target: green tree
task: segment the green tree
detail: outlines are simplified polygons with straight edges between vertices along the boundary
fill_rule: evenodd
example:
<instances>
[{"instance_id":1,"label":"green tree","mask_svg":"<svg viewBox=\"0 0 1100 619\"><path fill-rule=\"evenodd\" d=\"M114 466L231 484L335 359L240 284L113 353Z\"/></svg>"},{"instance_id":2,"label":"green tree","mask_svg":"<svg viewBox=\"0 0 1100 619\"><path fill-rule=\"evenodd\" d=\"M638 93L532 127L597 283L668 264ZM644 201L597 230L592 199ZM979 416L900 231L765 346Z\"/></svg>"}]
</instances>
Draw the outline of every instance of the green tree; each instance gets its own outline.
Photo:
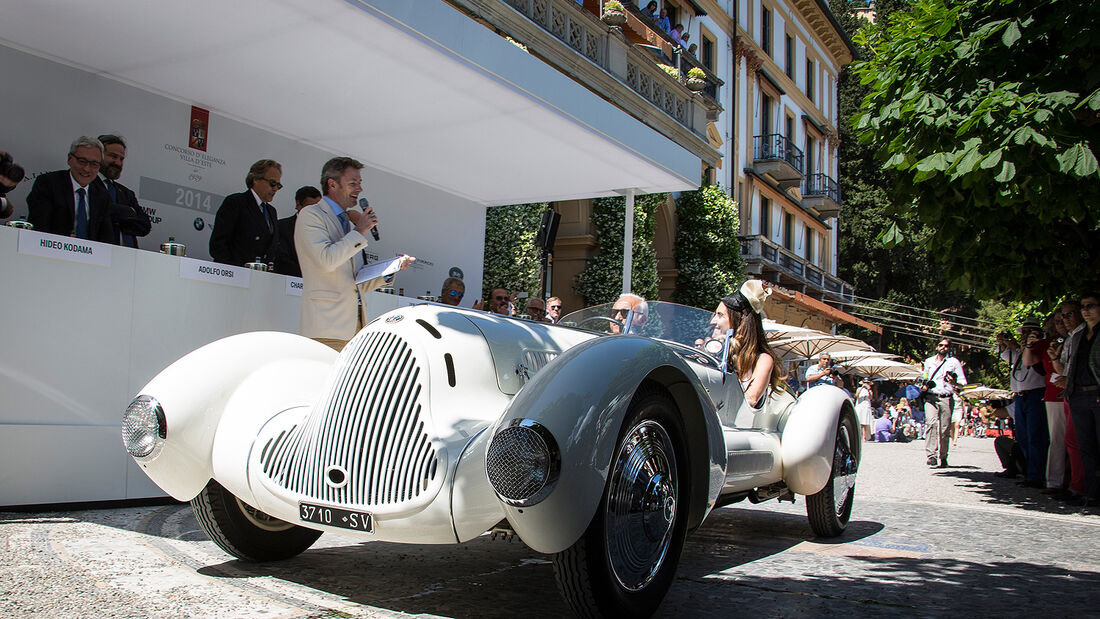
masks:
<instances>
[{"instance_id":1,"label":"green tree","mask_svg":"<svg viewBox=\"0 0 1100 619\"><path fill-rule=\"evenodd\" d=\"M1095 154L1100 136L1097 120L1100 109L1100 3L1096 0L919 0L908 10L894 13L885 28L865 28L854 39L871 50L866 59L852 67L869 91L854 124L861 141L870 147L890 176L890 205L883 214L893 221L883 227L879 238L894 247L907 236L904 220L914 217L930 231L927 242L951 286L983 296L1020 299L1051 298L1095 280L1100 268L1100 208L1100 171Z\"/></svg>"},{"instance_id":2,"label":"green tree","mask_svg":"<svg viewBox=\"0 0 1100 619\"><path fill-rule=\"evenodd\" d=\"M736 204L724 190L717 186L706 186L694 191L683 192L677 202L678 227L675 250L678 273L673 299L678 303L707 309L715 307L721 299L735 289L745 279L744 266L740 253L740 244L734 232L740 228Z\"/></svg>"},{"instance_id":3,"label":"green tree","mask_svg":"<svg viewBox=\"0 0 1100 619\"><path fill-rule=\"evenodd\" d=\"M534 243L543 210L548 206L545 202L487 208L486 214L485 241L483 267L483 299L487 297L492 288L502 286L511 291L525 291L532 296L537 296L541 291L540 268L540 252Z\"/></svg>"},{"instance_id":4,"label":"green tree","mask_svg":"<svg viewBox=\"0 0 1100 619\"><path fill-rule=\"evenodd\" d=\"M840 147L839 181L843 198L843 210L839 219L839 276L852 284L857 295L874 301L860 301L877 309L856 310L872 322L886 324L882 337L852 326L842 329L850 334L870 342L880 349L915 358L926 358L934 334L923 335L911 332L932 329L932 321L900 316L890 313L898 309L894 304L939 310L950 306L972 316L977 305L968 291L949 291L942 269L937 267L929 250L932 231L919 220L912 218L898 219L894 241L888 248L879 237L894 224L891 188L894 176L876 161L872 147L858 140L849 120L860 112L863 100L870 91L847 66L840 74L838 83ZM905 0L877 1L875 25L857 16L850 10L854 3L848 0L833 0L831 7L839 22L851 34L862 28L885 29L893 20L894 13L910 6ZM924 324L893 328L878 316L893 317Z\"/></svg>"},{"instance_id":5,"label":"green tree","mask_svg":"<svg viewBox=\"0 0 1100 619\"><path fill-rule=\"evenodd\" d=\"M589 260L584 269L575 277L574 290L584 297L586 305L594 305L613 301L621 294L622 280L625 199L621 197L597 198L593 204L592 214L593 224L600 248L598 253ZM657 207L668 199L667 193L636 196L634 208L631 291L648 299L656 299L658 292L658 279L653 241L656 227L655 216Z\"/></svg>"}]
</instances>

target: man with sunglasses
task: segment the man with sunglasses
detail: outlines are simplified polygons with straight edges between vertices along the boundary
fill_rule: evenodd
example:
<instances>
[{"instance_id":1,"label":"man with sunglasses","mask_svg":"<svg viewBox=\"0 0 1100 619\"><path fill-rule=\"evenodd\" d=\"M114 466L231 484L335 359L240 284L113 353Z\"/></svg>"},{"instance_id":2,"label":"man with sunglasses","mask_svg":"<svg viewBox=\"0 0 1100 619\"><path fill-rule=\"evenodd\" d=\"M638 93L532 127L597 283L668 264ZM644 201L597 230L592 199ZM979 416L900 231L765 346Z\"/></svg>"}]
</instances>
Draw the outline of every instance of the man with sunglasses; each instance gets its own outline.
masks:
<instances>
[{"instance_id":1,"label":"man with sunglasses","mask_svg":"<svg viewBox=\"0 0 1100 619\"><path fill-rule=\"evenodd\" d=\"M449 277L443 281L439 302L446 305L455 306L459 306L464 295L465 289L464 282L460 279L456 277Z\"/></svg>"},{"instance_id":2,"label":"man with sunglasses","mask_svg":"<svg viewBox=\"0 0 1100 619\"><path fill-rule=\"evenodd\" d=\"M213 260L221 263L241 266L258 258L263 263L275 262L279 240L277 211L270 203L281 188L281 164L271 159L261 159L251 166L245 180L248 191L227 195L217 211L209 243L209 250Z\"/></svg>"},{"instance_id":3,"label":"man with sunglasses","mask_svg":"<svg viewBox=\"0 0 1100 619\"><path fill-rule=\"evenodd\" d=\"M610 333L621 333L620 326L625 324L631 311L634 312L629 325L626 329L626 333L631 334L641 333L648 319L648 303L639 295L631 293L624 293L614 302L611 311L611 318L615 320L610 323Z\"/></svg>"},{"instance_id":4,"label":"man with sunglasses","mask_svg":"<svg viewBox=\"0 0 1100 619\"><path fill-rule=\"evenodd\" d=\"M27 197L28 220L38 231L112 244L117 244L115 232L110 217L108 192L105 186L97 177L104 160L104 148L100 140L87 136L81 136L71 143L68 155L68 169L50 172L37 176Z\"/></svg>"},{"instance_id":5,"label":"man with sunglasses","mask_svg":"<svg viewBox=\"0 0 1100 619\"><path fill-rule=\"evenodd\" d=\"M546 315L550 322L556 324L561 321L562 311L562 302L560 298L556 297L551 297L547 300L546 311Z\"/></svg>"}]
</instances>

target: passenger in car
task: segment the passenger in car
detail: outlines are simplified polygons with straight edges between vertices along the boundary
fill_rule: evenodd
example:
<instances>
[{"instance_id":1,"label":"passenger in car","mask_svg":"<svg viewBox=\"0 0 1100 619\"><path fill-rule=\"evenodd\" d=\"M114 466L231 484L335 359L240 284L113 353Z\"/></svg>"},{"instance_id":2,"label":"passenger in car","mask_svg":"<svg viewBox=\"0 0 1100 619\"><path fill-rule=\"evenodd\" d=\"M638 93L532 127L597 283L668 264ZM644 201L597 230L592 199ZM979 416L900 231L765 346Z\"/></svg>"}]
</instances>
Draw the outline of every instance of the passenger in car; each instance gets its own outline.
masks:
<instances>
[{"instance_id":1,"label":"passenger in car","mask_svg":"<svg viewBox=\"0 0 1100 619\"><path fill-rule=\"evenodd\" d=\"M771 390L784 390L783 375L780 362L768 344L762 322L761 314L766 297L771 293L771 289L765 289L759 280L750 279L743 284L739 290L724 298L718 306L711 323L717 336L723 336L731 328L734 332L729 351L729 366L737 373L749 405L755 408L761 408Z\"/></svg>"}]
</instances>

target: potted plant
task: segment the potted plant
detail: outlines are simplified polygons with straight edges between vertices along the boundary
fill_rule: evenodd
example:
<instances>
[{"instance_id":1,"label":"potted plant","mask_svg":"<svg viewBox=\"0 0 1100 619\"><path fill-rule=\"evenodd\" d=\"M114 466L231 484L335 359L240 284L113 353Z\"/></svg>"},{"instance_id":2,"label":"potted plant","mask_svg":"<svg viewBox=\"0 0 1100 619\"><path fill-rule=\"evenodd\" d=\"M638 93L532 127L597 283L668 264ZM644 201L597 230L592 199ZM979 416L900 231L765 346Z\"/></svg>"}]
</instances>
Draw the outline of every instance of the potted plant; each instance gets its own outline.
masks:
<instances>
[{"instance_id":1,"label":"potted plant","mask_svg":"<svg viewBox=\"0 0 1100 619\"><path fill-rule=\"evenodd\" d=\"M657 65L665 72L674 79L679 79L680 75L679 70L672 66L664 64Z\"/></svg>"},{"instance_id":2,"label":"potted plant","mask_svg":"<svg viewBox=\"0 0 1100 619\"><path fill-rule=\"evenodd\" d=\"M707 84L705 72L701 69L697 67L692 67L687 73L686 86L691 90L697 92L703 90Z\"/></svg>"},{"instance_id":3,"label":"potted plant","mask_svg":"<svg viewBox=\"0 0 1100 619\"><path fill-rule=\"evenodd\" d=\"M603 4L601 19L604 23L610 26L620 26L626 22L626 15L624 6L617 0L606 0Z\"/></svg>"}]
</instances>

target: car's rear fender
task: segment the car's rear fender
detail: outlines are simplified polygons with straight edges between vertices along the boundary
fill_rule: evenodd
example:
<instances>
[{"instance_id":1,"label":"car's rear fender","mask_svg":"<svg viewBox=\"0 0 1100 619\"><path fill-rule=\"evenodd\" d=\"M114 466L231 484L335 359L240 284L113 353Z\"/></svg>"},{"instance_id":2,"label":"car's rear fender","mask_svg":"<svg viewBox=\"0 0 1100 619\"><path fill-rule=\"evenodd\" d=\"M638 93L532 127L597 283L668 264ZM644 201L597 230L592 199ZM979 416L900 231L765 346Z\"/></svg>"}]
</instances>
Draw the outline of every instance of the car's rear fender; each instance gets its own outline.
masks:
<instances>
[{"instance_id":1,"label":"car's rear fender","mask_svg":"<svg viewBox=\"0 0 1100 619\"><path fill-rule=\"evenodd\" d=\"M338 355L334 350L310 339L291 334L275 332L253 332L221 339L195 350L167 367L137 393L155 398L163 408L166 430L163 448L153 459L137 462L157 485L174 498L186 501L196 496L213 476L212 454L214 439L227 404L239 387L250 375L271 364L293 360L331 365ZM263 413L272 415L280 411L270 410Z\"/></svg>"},{"instance_id":2,"label":"car's rear fender","mask_svg":"<svg viewBox=\"0 0 1100 619\"><path fill-rule=\"evenodd\" d=\"M692 369L666 346L642 337L618 336L589 340L570 349L546 366L516 395L494 430L493 434L517 420L532 420L544 426L554 438L561 453L560 475L547 497L533 506L521 507L501 502L507 518L523 542L539 552L552 553L565 550L583 534L599 505L622 424L633 396L642 383L649 380L668 392L684 421L686 447L692 492L688 502L689 524L701 522L721 488L724 473L725 453L718 419L711 402Z\"/></svg>"},{"instance_id":3,"label":"car's rear fender","mask_svg":"<svg viewBox=\"0 0 1100 619\"><path fill-rule=\"evenodd\" d=\"M810 496L820 491L830 479L837 428L841 415L854 415L852 404L843 391L835 387L819 386L804 392L780 419L779 428L781 436L784 481L793 492ZM859 441L853 445L859 458Z\"/></svg>"}]
</instances>

